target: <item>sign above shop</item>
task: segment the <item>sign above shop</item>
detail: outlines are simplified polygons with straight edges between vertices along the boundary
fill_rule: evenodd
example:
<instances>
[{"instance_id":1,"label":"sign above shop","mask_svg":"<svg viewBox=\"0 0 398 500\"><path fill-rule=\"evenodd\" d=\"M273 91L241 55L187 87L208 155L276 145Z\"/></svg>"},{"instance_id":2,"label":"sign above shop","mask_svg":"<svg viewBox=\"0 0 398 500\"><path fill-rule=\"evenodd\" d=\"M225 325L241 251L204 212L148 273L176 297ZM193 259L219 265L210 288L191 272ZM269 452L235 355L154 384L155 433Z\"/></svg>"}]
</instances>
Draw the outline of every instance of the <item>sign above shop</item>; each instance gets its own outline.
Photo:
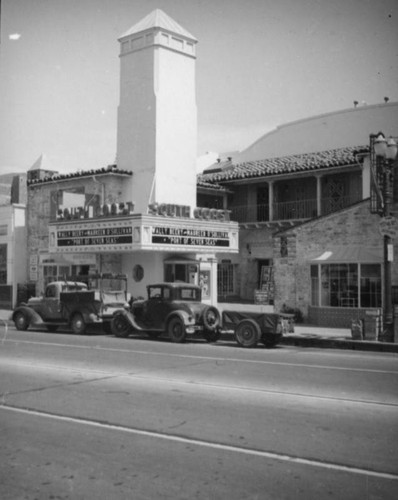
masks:
<instances>
[{"instance_id":1,"label":"sign above shop","mask_svg":"<svg viewBox=\"0 0 398 500\"><path fill-rule=\"evenodd\" d=\"M189 206L163 203L160 204L155 202L148 206L148 213L151 215L157 215L167 217L178 217L191 218L191 211ZM231 211L227 210L202 207L198 207L193 210L193 217L196 219L226 222L230 221L230 215Z\"/></svg>"},{"instance_id":2,"label":"sign above shop","mask_svg":"<svg viewBox=\"0 0 398 500\"><path fill-rule=\"evenodd\" d=\"M56 220L58 221L100 218L120 216L132 215L134 211L134 203L130 201L128 202L124 202L108 204L93 204L85 206L71 207L59 209L57 212Z\"/></svg>"}]
</instances>

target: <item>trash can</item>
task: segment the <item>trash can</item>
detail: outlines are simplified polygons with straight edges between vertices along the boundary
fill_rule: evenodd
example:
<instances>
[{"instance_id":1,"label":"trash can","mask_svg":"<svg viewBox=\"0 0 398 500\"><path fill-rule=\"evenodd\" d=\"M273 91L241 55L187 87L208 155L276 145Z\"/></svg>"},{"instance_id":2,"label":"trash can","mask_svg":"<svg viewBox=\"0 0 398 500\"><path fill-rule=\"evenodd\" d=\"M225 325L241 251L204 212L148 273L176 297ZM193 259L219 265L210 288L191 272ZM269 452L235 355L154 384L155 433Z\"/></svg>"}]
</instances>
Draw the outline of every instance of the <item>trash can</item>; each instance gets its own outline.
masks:
<instances>
[{"instance_id":1,"label":"trash can","mask_svg":"<svg viewBox=\"0 0 398 500\"><path fill-rule=\"evenodd\" d=\"M365 311L364 326L364 340L374 341L378 340L381 332L382 318L380 309L374 309Z\"/></svg>"},{"instance_id":2,"label":"trash can","mask_svg":"<svg viewBox=\"0 0 398 500\"><path fill-rule=\"evenodd\" d=\"M351 322L351 331L352 339L355 340L363 340L363 324L362 320L358 319L353 319Z\"/></svg>"}]
</instances>

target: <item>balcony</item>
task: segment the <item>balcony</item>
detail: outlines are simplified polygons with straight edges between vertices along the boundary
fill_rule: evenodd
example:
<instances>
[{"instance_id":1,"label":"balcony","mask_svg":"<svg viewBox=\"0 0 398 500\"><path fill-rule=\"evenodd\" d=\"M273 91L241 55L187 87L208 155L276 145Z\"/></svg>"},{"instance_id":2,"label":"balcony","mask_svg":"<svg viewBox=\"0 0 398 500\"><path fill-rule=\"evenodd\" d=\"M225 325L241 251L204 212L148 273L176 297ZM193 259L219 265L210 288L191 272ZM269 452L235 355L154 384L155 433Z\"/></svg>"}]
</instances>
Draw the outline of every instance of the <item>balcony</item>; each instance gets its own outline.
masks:
<instances>
[{"instance_id":1,"label":"balcony","mask_svg":"<svg viewBox=\"0 0 398 500\"><path fill-rule=\"evenodd\" d=\"M320 203L321 207L321 214L317 214L317 198L310 199L273 203L272 207L273 211L273 216L270 221L269 204L261 204L255 205L253 204L232 206L228 208L232 210L231 219L242 224L249 223L254 223L259 224L263 223L287 221L300 220L306 220L317 217L319 215L326 215L346 207L361 200L362 199L357 195L352 196L344 196L337 198L323 198Z\"/></svg>"}]
</instances>

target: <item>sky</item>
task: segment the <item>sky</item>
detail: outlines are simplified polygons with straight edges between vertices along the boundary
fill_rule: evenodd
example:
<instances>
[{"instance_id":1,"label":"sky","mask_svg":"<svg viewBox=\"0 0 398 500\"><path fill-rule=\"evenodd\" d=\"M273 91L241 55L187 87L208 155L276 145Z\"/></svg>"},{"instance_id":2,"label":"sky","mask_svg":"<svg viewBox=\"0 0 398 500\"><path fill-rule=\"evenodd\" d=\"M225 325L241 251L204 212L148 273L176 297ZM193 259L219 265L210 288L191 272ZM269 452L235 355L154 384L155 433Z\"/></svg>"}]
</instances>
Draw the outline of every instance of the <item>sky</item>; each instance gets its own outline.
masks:
<instances>
[{"instance_id":1,"label":"sky","mask_svg":"<svg viewBox=\"0 0 398 500\"><path fill-rule=\"evenodd\" d=\"M118 37L156 8L160 8L198 39L196 69L196 92L198 112L198 157L210 151L220 153L243 150L260 137L279 125L312 116L353 107L353 100L361 105L382 103L386 95L392 102L398 101L398 0L1 0L0 87L0 173L28 171L41 154L45 155L47 166L62 173L101 168L116 161L117 109L119 98L119 46Z\"/></svg>"}]
</instances>

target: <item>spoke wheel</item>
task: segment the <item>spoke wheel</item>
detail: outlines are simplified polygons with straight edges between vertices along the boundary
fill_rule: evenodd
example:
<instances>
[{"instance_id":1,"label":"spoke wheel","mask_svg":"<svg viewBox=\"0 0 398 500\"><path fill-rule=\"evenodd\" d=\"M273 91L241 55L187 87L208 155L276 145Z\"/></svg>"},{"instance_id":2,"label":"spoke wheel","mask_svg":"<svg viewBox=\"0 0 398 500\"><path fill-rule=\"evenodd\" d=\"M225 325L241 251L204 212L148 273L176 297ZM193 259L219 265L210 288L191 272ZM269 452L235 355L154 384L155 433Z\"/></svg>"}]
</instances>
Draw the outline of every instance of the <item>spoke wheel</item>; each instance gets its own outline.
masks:
<instances>
[{"instance_id":1,"label":"spoke wheel","mask_svg":"<svg viewBox=\"0 0 398 500\"><path fill-rule=\"evenodd\" d=\"M208 306L204 309L203 314L203 323L206 329L207 330L211 331L216 330L220 323L220 315L219 310L212 306Z\"/></svg>"},{"instance_id":2,"label":"spoke wheel","mask_svg":"<svg viewBox=\"0 0 398 500\"><path fill-rule=\"evenodd\" d=\"M124 315L120 314L116 314L113 318L111 322L111 332L117 337L124 337L122 338L128 337L130 330L130 326Z\"/></svg>"},{"instance_id":3,"label":"spoke wheel","mask_svg":"<svg viewBox=\"0 0 398 500\"><path fill-rule=\"evenodd\" d=\"M185 341L186 335L186 331L185 326L181 318L177 317L173 317L168 324L168 329L167 327L168 334L173 343L181 343Z\"/></svg>"},{"instance_id":4,"label":"spoke wheel","mask_svg":"<svg viewBox=\"0 0 398 500\"><path fill-rule=\"evenodd\" d=\"M72 329L75 334L84 334L86 330L86 325L83 317L80 313L76 313L72 318L71 323L71 327Z\"/></svg>"},{"instance_id":5,"label":"spoke wheel","mask_svg":"<svg viewBox=\"0 0 398 500\"><path fill-rule=\"evenodd\" d=\"M17 312L14 316L14 322L17 329L23 331L27 330L29 325L29 321L25 313L21 312Z\"/></svg>"},{"instance_id":6,"label":"spoke wheel","mask_svg":"<svg viewBox=\"0 0 398 500\"><path fill-rule=\"evenodd\" d=\"M235 332L235 337L238 344L242 347L255 347L260 339L261 333L260 328L257 323L253 320L249 319L245 319L240 322L237 326Z\"/></svg>"}]
</instances>

